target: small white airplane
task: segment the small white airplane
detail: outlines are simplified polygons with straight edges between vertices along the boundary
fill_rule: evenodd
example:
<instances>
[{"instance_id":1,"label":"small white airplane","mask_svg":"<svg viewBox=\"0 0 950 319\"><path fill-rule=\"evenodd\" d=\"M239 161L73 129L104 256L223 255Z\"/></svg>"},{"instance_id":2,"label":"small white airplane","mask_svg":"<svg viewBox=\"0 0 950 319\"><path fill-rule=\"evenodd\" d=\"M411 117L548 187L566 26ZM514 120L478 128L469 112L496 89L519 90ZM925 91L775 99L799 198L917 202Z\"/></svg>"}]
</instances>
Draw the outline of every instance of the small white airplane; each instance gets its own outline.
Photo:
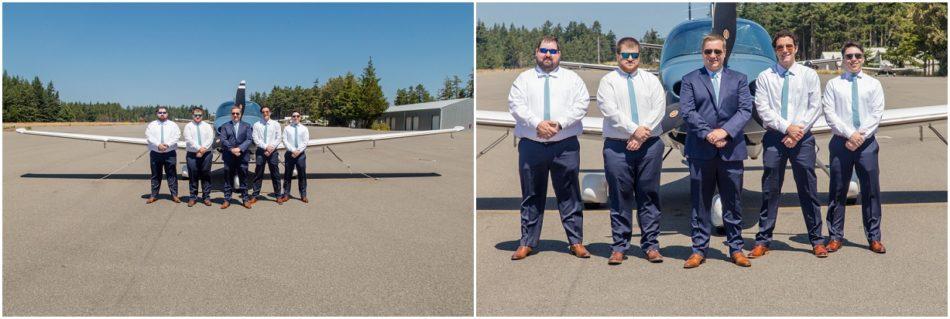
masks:
<instances>
[{"instance_id":1,"label":"small white airplane","mask_svg":"<svg viewBox=\"0 0 950 319\"><path fill-rule=\"evenodd\" d=\"M311 139L305 143L308 146L318 147L360 142L372 142L385 140L459 132L465 129L461 125L450 129L388 133L378 134ZM17 128L16 132L22 134L72 139L103 142L104 143L118 143L140 145L148 145L147 139L143 137L129 137L86 134L40 131ZM235 101L244 101L244 112L241 121L251 126L263 118L258 103L243 100L246 82L242 80L238 87ZM220 105L215 113L216 117L214 125L216 133L222 124L230 121L230 111L235 102L227 101ZM213 150L217 151L218 155L212 162L219 163L220 155L223 150L217 132L212 146ZM177 144L177 149L186 149L186 141L180 140ZM188 178L186 165L182 165L182 178ZM256 145L252 143L248 150L253 154L256 150ZM282 142L277 149L286 149ZM238 185L237 178L233 185Z\"/></svg>"},{"instance_id":2,"label":"small white airplane","mask_svg":"<svg viewBox=\"0 0 950 319\"><path fill-rule=\"evenodd\" d=\"M702 67L702 60L697 43L705 35L711 33L737 35L727 38L726 66L743 73L750 79L755 79L760 72L775 64L777 60L771 45L771 39L763 28L753 21L736 18L735 3L718 3L714 5L713 18L686 21L673 28L662 46L661 61L657 72L666 91L667 107L661 125L664 131L661 137L666 145L670 147L664 158L675 148L685 153L684 147L686 134L679 111L679 95L680 81L684 74ZM947 104L885 110L879 127L884 127L946 120L948 115ZM605 173L585 173L581 179L581 193L585 204L607 204L607 186ZM762 127L757 111L753 108L752 118L744 128L749 157L756 160L762 151L762 139L766 130ZM477 110L476 115L476 124L511 128L516 125L513 116L507 112ZM582 121L584 134L602 135L602 117L585 117ZM718 194L713 197L712 222L718 228L723 226L721 201ZM591 69L614 70L616 66L569 62L560 62L561 66ZM853 174L848 193L849 203L854 203L859 195L858 178ZM828 134L830 130L822 116L810 131L815 135ZM807 66L814 62L829 62L833 59L798 62ZM654 49L660 45L640 43L640 47ZM830 175L826 166L819 161L815 165ZM755 93L755 82L750 80L750 92ZM596 96L592 96L590 101L596 101ZM496 140L488 149L498 144Z\"/></svg>"}]
</instances>

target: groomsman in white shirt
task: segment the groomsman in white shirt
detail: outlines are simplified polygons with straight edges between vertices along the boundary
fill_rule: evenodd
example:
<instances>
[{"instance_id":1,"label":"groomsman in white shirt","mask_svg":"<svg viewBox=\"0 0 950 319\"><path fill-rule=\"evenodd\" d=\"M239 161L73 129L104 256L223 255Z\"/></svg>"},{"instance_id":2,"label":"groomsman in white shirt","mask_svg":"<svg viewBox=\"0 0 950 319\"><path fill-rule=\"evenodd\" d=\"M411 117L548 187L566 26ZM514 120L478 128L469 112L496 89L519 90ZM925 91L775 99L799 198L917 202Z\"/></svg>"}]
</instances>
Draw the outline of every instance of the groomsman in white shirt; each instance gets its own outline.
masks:
<instances>
[{"instance_id":1,"label":"groomsman in white shirt","mask_svg":"<svg viewBox=\"0 0 950 319\"><path fill-rule=\"evenodd\" d=\"M632 210L637 208L637 220L641 233L640 247L644 252L648 261L656 263L663 260L658 244L659 224L661 215L659 193L659 187L663 156L664 143L659 139L662 129L660 124L665 111L665 92L659 79L651 73L639 71L640 43L633 37L624 37L617 42L617 58L618 68L607 74L600 81L597 96L598 107L604 115L603 124L604 145L603 150L604 164L608 187L608 200L613 241L611 254L607 264L618 265L622 263L632 235Z\"/></svg>"},{"instance_id":2,"label":"groomsman in white shirt","mask_svg":"<svg viewBox=\"0 0 950 319\"><path fill-rule=\"evenodd\" d=\"M833 252L841 248L844 238L845 203L852 174L856 172L860 185L863 223L870 250L881 254L885 253L885 248L881 241L881 212L878 155L879 147L875 135L884 111L885 101L882 87L879 81L861 71L865 59L864 50L860 44L848 41L844 44L842 50L843 66L847 72L827 82L822 102L825 118L834 135L829 144L831 174L829 190L829 205L827 217L829 232L828 251Z\"/></svg>"},{"instance_id":3,"label":"groomsman in white shirt","mask_svg":"<svg viewBox=\"0 0 950 319\"><path fill-rule=\"evenodd\" d=\"M189 177L189 184L190 198L188 202L188 207L192 207L199 201L208 207L212 204L210 200L211 180L210 176L213 156L212 146L214 138L212 124L203 122L204 110L199 107L193 107L192 112L193 120L185 125L183 134L186 144L186 161ZM199 183L200 182L202 196L198 198Z\"/></svg>"},{"instance_id":4,"label":"groomsman in white shirt","mask_svg":"<svg viewBox=\"0 0 950 319\"><path fill-rule=\"evenodd\" d=\"M271 112L269 106L261 106L261 112L264 118L253 125L253 140L257 147L255 162L256 163L253 182L253 192L248 203L252 205L257 202L257 198L260 194L265 165L267 166L270 174L275 196L280 197L281 189L280 173L278 168L279 158L277 148L281 142L281 127L277 120L270 120ZM282 200L277 202L282 205Z\"/></svg>"},{"instance_id":5,"label":"groomsman in white shirt","mask_svg":"<svg viewBox=\"0 0 950 319\"><path fill-rule=\"evenodd\" d=\"M300 200L305 203L308 203L307 195L306 150L309 134L308 129L299 123L301 116L300 112L294 111L291 117L291 124L284 127L283 142L286 148L284 155L285 171L284 173L283 196L277 199L279 204L288 201L290 192L291 182L294 170L296 169L298 177L298 187L300 194Z\"/></svg>"},{"instance_id":6,"label":"groomsman in white shirt","mask_svg":"<svg viewBox=\"0 0 950 319\"><path fill-rule=\"evenodd\" d=\"M549 174L552 181L563 226L567 235L570 252L578 257L589 258L590 254L583 245L583 203L580 195L579 180L579 144L577 136L582 133L582 118L586 115L589 101L589 94L583 81L577 74L569 70L559 68L559 61L562 54L556 37L545 36L539 42L535 52L537 66L520 74L513 83L508 99L510 112L516 120L515 136L519 138L519 169L522 192L520 245L512 256L512 260L523 259L536 249L541 234Z\"/></svg>"},{"instance_id":7,"label":"groomsman in white shirt","mask_svg":"<svg viewBox=\"0 0 950 319\"><path fill-rule=\"evenodd\" d=\"M145 204L156 202L160 187L163 171L167 179L168 186L172 199L176 203L181 203L178 196L177 173L175 167L177 159L177 143L181 135L181 131L176 124L168 120L168 111L166 107L158 107L156 113L158 119L149 123L146 128L147 146L150 151L151 187L151 193Z\"/></svg>"},{"instance_id":8,"label":"groomsman in white shirt","mask_svg":"<svg viewBox=\"0 0 950 319\"><path fill-rule=\"evenodd\" d=\"M755 245L748 255L750 259L764 256L769 250L777 215L786 166L790 161L797 189L799 202L814 255L820 258L828 257L822 232L821 212L817 192L817 180L815 172L816 154L815 140L810 130L821 114L821 91L819 77L815 71L796 62L797 36L787 30L782 30L774 35L772 43L779 62L757 76L757 89L755 97L757 111L767 131L763 138L763 148L762 203Z\"/></svg>"}]
</instances>

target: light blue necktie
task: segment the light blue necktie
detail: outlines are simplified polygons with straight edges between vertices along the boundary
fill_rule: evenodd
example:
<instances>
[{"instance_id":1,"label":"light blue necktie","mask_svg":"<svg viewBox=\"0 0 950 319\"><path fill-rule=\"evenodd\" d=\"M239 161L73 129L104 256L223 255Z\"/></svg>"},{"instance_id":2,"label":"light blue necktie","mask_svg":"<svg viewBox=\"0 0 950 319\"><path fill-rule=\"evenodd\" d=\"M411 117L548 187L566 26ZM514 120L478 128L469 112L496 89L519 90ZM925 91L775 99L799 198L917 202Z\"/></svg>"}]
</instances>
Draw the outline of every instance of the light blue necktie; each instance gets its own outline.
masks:
<instances>
[{"instance_id":1,"label":"light blue necktie","mask_svg":"<svg viewBox=\"0 0 950 319\"><path fill-rule=\"evenodd\" d=\"M788 120L788 110L789 88L789 80L788 78L790 74L788 70L786 70L783 76L784 79L781 94L781 114L782 118Z\"/></svg>"},{"instance_id":2,"label":"light blue necktie","mask_svg":"<svg viewBox=\"0 0 950 319\"><path fill-rule=\"evenodd\" d=\"M264 124L265 128L264 133L264 138L265 146L267 145L268 141L268 136L267 134L268 130L268 126L269 126L267 121L265 120Z\"/></svg>"},{"instance_id":3,"label":"light blue necktie","mask_svg":"<svg viewBox=\"0 0 950 319\"><path fill-rule=\"evenodd\" d=\"M298 146L298 128L297 124L294 124L294 132L295 130L294 139L294 148L296 149Z\"/></svg>"},{"instance_id":4,"label":"light blue necktie","mask_svg":"<svg viewBox=\"0 0 950 319\"><path fill-rule=\"evenodd\" d=\"M860 126L859 103L858 87L857 78L857 74L852 74L851 78L852 84L852 121L855 129L858 129Z\"/></svg>"},{"instance_id":5,"label":"light blue necktie","mask_svg":"<svg viewBox=\"0 0 950 319\"><path fill-rule=\"evenodd\" d=\"M627 86L631 112L631 120L635 123L639 123L638 112L638 106L636 97L636 93L633 85L632 74L628 74L627 79Z\"/></svg>"},{"instance_id":6,"label":"light blue necktie","mask_svg":"<svg viewBox=\"0 0 950 319\"><path fill-rule=\"evenodd\" d=\"M159 145L164 144L164 128L163 130L164 124L166 122L162 121L160 125L160 141Z\"/></svg>"},{"instance_id":7,"label":"light blue necktie","mask_svg":"<svg viewBox=\"0 0 950 319\"><path fill-rule=\"evenodd\" d=\"M199 144L199 149L203 143L202 144L200 125L201 127L201 123L200 122L196 125L197 137Z\"/></svg>"},{"instance_id":8,"label":"light blue necktie","mask_svg":"<svg viewBox=\"0 0 950 319\"><path fill-rule=\"evenodd\" d=\"M550 90L549 81L550 75L546 74L542 76L545 78L544 87L544 121L550 120Z\"/></svg>"},{"instance_id":9,"label":"light blue necktie","mask_svg":"<svg viewBox=\"0 0 950 319\"><path fill-rule=\"evenodd\" d=\"M712 76L712 82L714 90L715 98L715 104L719 106L719 90L720 92L719 84L720 80L719 79L719 72L714 72Z\"/></svg>"}]
</instances>

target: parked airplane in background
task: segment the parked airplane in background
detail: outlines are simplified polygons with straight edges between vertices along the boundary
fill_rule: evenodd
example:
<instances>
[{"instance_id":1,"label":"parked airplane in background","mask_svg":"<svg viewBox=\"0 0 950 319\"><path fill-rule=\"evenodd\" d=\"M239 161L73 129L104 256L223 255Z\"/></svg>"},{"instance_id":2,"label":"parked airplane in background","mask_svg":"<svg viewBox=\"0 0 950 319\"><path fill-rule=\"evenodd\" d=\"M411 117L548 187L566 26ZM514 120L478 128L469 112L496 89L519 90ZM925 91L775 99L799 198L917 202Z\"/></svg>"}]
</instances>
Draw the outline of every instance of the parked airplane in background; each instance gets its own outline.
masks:
<instances>
[{"instance_id":1,"label":"parked airplane in background","mask_svg":"<svg viewBox=\"0 0 950 319\"><path fill-rule=\"evenodd\" d=\"M691 20L679 24L671 30L662 46L660 65L657 73L666 92L667 102L666 112L661 124L665 132L660 136L670 148L664 158L675 148L683 152L687 132L680 114L679 93L682 76L703 66L700 44L704 36L711 33L723 35L727 39L724 63L728 68L744 73L749 80L750 91L754 96L756 88L755 80L759 73L777 63L769 34L763 27L753 21L737 18L735 3L716 3L713 8L712 19ZM947 120L947 105L936 105L885 110L879 127ZM604 173L587 173L582 176L581 189L585 203L603 204L607 202L607 185ZM756 160L762 151L762 138L766 132L756 111L753 107L753 120L748 122L744 130L749 156ZM510 112L476 111L476 120L479 125L514 127L515 121ZM584 117L583 128L585 134L602 135L602 117ZM713 224L717 227L722 227L722 206L718 194L713 198ZM567 62L561 62L560 66L609 70L615 70L615 66ZM831 133L822 116L810 131L816 135ZM849 201L855 200L859 194L859 187L856 176L853 176L849 192ZM658 45L641 44L641 49L654 48ZM817 165L827 174L827 167L819 161ZM595 102L596 97L590 99Z\"/></svg>"},{"instance_id":2,"label":"parked airplane in background","mask_svg":"<svg viewBox=\"0 0 950 319\"><path fill-rule=\"evenodd\" d=\"M458 132L463 130L462 125L449 129L389 133L313 139L307 141L307 146L314 146L318 147L360 142L372 142L384 140ZM213 123L216 133L221 126L230 120L230 112L236 101L241 101L243 108L242 122L252 125L262 119L261 107L255 102L245 100L246 81L241 80L234 100L225 102L219 105L215 112L215 119ZM37 131L20 128L15 131L22 134L52 137L96 141L107 143L111 142L128 144L147 145L147 140L143 137L126 137L71 133L41 131ZM217 133L212 147L219 155L212 161L218 164L222 151L221 144ZM177 143L177 149L185 149L186 145L184 139ZM182 176L188 178L186 166L182 164ZM256 150L256 145L252 143L249 149L253 154ZM285 147L282 142L277 149L284 149ZM234 185L238 185L236 179Z\"/></svg>"}]
</instances>

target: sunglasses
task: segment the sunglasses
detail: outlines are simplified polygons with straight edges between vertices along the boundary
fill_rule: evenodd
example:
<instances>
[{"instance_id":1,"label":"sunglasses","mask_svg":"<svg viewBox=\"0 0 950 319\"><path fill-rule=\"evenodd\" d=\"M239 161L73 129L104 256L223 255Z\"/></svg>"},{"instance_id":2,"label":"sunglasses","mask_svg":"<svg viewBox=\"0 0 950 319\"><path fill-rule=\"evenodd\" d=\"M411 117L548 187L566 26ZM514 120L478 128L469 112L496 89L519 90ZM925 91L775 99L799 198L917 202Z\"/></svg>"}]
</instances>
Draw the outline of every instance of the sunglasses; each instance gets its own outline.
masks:
<instances>
[{"instance_id":1,"label":"sunglasses","mask_svg":"<svg viewBox=\"0 0 950 319\"><path fill-rule=\"evenodd\" d=\"M270 111L269 110L266 110L262 111L262 113L270 113Z\"/></svg>"},{"instance_id":2,"label":"sunglasses","mask_svg":"<svg viewBox=\"0 0 950 319\"><path fill-rule=\"evenodd\" d=\"M846 54L844 55L847 60L856 59L861 59L863 58L863 54L859 53L854 53L856 54Z\"/></svg>"},{"instance_id":3,"label":"sunglasses","mask_svg":"<svg viewBox=\"0 0 950 319\"><path fill-rule=\"evenodd\" d=\"M638 59L639 55L639 53L637 52L629 53L624 52L620 53L620 55L622 58L623 59Z\"/></svg>"},{"instance_id":4,"label":"sunglasses","mask_svg":"<svg viewBox=\"0 0 950 319\"><path fill-rule=\"evenodd\" d=\"M193 114L193 117L201 117L204 115L202 114Z\"/></svg>"},{"instance_id":5,"label":"sunglasses","mask_svg":"<svg viewBox=\"0 0 950 319\"><path fill-rule=\"evenodd\" d=\"M559 50L557 49L540 48L539 51L540 53L544 54L551 53L549 54L554 55L558 54Z\"/></svg>"},{"instance_id":6,"label":"sunglasses","mask_svg":"<svg viewBox=\"0 0 950 319\"><path fill-rule=\"evenodd\" d=\"M724 52L722 50L716 49L706 49L702 52L706 55L720 55Z\"/></svg>"},{"instance_id":7,"label":"sunglasses","mask_svg":"<svg viewBox=\"0 0 950 319\"><path fill-rule=\"evenodd\" d=\"M162 114L167 114L167 112L162 111L158 111L160 112L158 112L156 113L161 115Z\"/></svg>"},{"instance_id":8,"label":"sunglasses","mask_svg":"<svg viewBox=\"0 0 950 319\"><path fill-rule=\"evenodd\" d=\"M784 46L782 45L776 45L775 48L776 51L780 51L784 48L786 51L790 51L795 48L794 44L785 44Z\"/></svg>"},{"instance_id":9,"label":"sunglasses","mask_svg":"<svg viewBox=\"0 0 950 319\"><path fill-rule=\"evenodd\" d=\"M299 115L292 115L293 118L298 118L301 116Z\"/></svg>"},{"instance_id":10,"label":"sunglasses","mask_svg":"<svg viewBox=\"0 0 950 319\"><path fill-rule=\"evenodd\" d=\"M231 113L231 115L241 115L241 113L239 113L233 112L235 113Z\"/></svg>"}]
</instances>

